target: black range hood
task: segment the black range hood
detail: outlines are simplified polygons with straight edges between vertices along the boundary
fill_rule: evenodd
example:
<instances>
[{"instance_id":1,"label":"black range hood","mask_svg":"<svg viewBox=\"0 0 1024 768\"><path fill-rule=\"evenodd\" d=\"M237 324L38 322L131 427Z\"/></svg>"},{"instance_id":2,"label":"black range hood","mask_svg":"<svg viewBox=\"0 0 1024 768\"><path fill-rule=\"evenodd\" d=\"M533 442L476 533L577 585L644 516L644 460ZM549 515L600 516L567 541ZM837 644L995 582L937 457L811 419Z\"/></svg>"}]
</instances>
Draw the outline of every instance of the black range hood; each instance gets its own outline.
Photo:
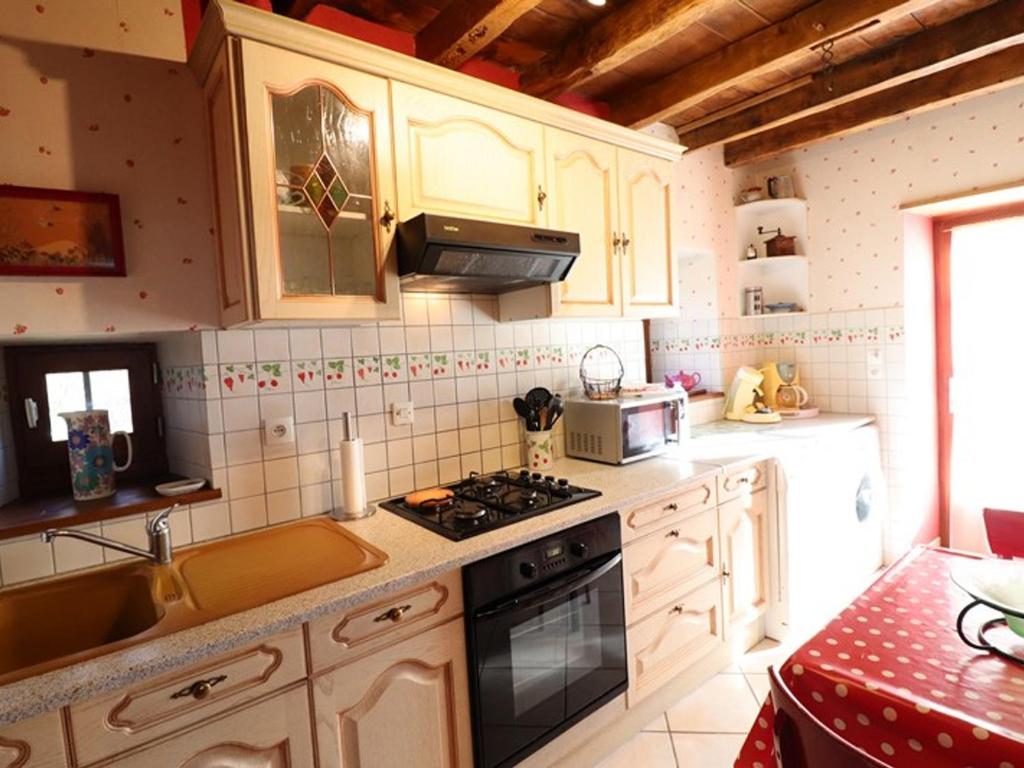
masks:
<instances>
[{"instance_id":1,"label":"black range hood","mask_svg":"<svg viewBox=\"0 0 1024 768\"><path fill-rule=\"evenodd\" d=\"M497 294L533 286L563 281L580 252L579 234L574 233L456 218L433 214L420 214L398 226L398 263L402 290L421 291Z\"/></svg>"}]
</instances>

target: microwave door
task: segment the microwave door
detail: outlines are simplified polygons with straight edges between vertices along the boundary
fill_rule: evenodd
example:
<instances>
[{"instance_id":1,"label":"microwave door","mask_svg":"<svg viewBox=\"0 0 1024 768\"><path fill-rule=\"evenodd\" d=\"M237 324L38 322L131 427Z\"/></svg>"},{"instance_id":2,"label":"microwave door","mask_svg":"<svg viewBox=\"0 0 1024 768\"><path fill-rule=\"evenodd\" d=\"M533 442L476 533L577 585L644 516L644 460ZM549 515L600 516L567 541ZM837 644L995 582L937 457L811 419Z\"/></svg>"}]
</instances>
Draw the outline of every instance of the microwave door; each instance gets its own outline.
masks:
<instances>
[{"instance_id":1,"label":"microwave door","mask_svg":"<svg viewBox=\"0 0 1024 768\"><path fill-rule=\"evenodd\" d=\"M669 440L669 429L667 425L669 403L659 402L633 406L623 409L621 414L622 422L622 442L623 460L632 459L661 451Z\"/></svg>"}]
</instances>

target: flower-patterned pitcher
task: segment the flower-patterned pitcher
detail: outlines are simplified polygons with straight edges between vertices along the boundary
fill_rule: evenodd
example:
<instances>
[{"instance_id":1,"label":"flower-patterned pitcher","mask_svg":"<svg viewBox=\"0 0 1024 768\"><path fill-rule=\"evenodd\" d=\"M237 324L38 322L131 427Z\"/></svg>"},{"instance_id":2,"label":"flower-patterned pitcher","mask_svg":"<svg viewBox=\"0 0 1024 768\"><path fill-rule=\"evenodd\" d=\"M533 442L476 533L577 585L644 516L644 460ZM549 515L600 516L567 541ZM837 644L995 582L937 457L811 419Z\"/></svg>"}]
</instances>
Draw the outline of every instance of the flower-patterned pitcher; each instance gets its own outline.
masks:
<instances>
[{"instance_id":1,"label":"flower-patterned pitcher","mask_svg":"<svg viewBox=\"0 0 1024 768\"><path fill-rule=\"evenodd\" d=\"M132 444L129 434L123 431L111 433L108 410L85 410L57 414L68 423L68 446L73 495L76 500L89 500L107 497L115 493L114 473L123 471L130 466L132 459ZM123 465L117 465L114 460L112 444L114 435L123 435L127 444L127 459Z\"/></svg>"}]
</instances>

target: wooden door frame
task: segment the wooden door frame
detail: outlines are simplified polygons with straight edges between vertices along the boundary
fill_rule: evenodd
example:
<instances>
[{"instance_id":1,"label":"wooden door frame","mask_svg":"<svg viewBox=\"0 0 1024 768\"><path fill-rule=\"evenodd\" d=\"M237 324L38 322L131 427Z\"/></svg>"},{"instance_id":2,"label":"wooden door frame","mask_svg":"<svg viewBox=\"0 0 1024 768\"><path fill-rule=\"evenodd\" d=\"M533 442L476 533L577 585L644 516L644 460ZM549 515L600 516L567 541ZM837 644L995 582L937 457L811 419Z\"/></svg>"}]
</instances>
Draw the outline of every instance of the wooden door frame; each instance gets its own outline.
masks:
<instances>
[{"instance_id":1,"label":"wooden door frame","mask_svg":"<svg viewBox=\"0 0 1024 768\"><path fill-rule=\"evenodd\" d=\"M932 218L933 235L935 312L936 374L936 398L938 449L939 517L940 542L944 546L950 546L951 522L951 470L953 427L953 415L950 411L949 394L949 382L953 375L951 299L951 271L950 267L952 231L957 227L1009 218L1024 217L1024 201L992 207L940 216Z\"/></svg>"}]
</instances>

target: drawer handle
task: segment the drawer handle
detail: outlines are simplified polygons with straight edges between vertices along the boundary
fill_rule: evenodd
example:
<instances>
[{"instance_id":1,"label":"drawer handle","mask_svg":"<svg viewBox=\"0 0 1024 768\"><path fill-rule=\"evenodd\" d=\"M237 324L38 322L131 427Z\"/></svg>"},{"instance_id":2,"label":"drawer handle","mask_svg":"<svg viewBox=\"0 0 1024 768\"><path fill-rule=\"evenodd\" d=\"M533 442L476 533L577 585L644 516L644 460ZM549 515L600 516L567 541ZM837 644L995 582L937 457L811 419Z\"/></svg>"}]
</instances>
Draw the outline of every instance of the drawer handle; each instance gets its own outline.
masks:
<instances>
[{"instance_id":1,"label":"drawer handle","mask_svg":"<svg viewBox=\"0 0 1024 768\"><path fill-rule=\"evenodd\" d=\"M191 697L197 700L202 700L207 698L212 691L213 687L221 683L227 679L227 675L220 675L203 680L199 680L194 682L190 685L172 694L170 698L175 699Z\"/></svg>"},{"instance_id":2,"label":"drawer handle","mask_svg":"<svg viewBox=\"0 0 1024 768\"><path fill-rule=\"evenodd\" d=\"M723 563L722 575L723 579L728 579L731 575L727 565Z\"/></svg>"},{"instance_id":3,"label":"drawer handle","mask_svg":"<svg viewBox=\"0 0 1024 768\"><path fill-rule=\"evenodd\" d=\"M671 609L671 612L678 614L682 614L684 611L684 604L680 604L675 606Z\"/></svg>"},{"instance_id":4,"label":"drawer handle","mask_svg":"<svg viewBox=\"0 0 1024 768\"><path fill-rule=\"evenodd\" d=\"M666 534L666 538L670 538L674 537L677 538L681 535L679 529L672 529Z\"/></svg>"},{"instance_id":5,"label":"drawer handle","mask_svg":"<svg viewBox=\"0 0 1024 768\"><path fill-rule=\"evenodd\" d=\"M405 613L411 609L411 605L406 604L401 606L394 607L376 617L374 621L378 623L386 621L390 621L396 623L400 621Z\"/></svg>"},{"instance_id":6,"label":"drawer handle","mask_svg":"<svg viewBox=\"0 0 1024 768\"><path fill-rule=\"evenodd\" d=\"M664 507L664 511L678 511L679 507L678 503L672 502Z\"/></svg>"}]
</instances>

